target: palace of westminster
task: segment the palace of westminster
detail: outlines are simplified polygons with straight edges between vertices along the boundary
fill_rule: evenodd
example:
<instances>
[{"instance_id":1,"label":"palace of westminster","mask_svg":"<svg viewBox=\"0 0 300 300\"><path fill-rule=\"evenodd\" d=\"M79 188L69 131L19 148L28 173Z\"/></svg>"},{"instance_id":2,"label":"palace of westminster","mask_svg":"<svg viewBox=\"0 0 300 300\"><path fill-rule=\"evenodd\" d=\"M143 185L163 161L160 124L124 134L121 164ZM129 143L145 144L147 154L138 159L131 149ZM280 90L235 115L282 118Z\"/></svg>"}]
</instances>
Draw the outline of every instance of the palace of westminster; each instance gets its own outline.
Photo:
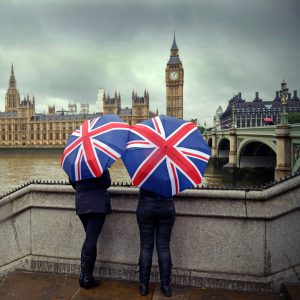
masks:
<instances>
[{"instance_id":1,"label":"palace of westminster","mask_svg":"<svg viewBox=\"0 0 300 300\"><path fill-rule=\"evenodd\" d=\"M60 147L64 146L68 137L75 129L80 127L84 120L97 117L106 114L116 114L126 122L133 125L140 122L157 115L149 110L149 93L145 90L143 97L138 96L136 92L132 91L132 108L121 108L121 95L116 93L113 99L100 90L97 103L100 111L101 101L103 106L103 112L91 114L89 114L88 104L82 104L78 114L76 104L69 104L69 111L56 111L54 106L48 106L48 113L40 114L35 112L35 98L30 99L28 96L21 100L16 83L13 66L12 65L8 88L5 97L5 111L0 113L0 147L11 146L56 146ZM183 91L184 71L179 56L175 36L172 44L170 58L166 67L166 95L167 115L172 116L183 119Z\"/></svg>"},{"instance_id":2,"label":"palace of westminster","mask_svg":"<svg viewBox=\"0 0 300 300\"><path fill-rule=\"evenodd\" d=\"M149 110L149 93L145 90L143 97L138 96L136 92L132 91L132 108L121 108L121 95L115 92L114 98L105 94L103 89L99 90L97 105L98 109L103 105L103 112L90 114L88 104L81 104L80 110L77 114L77 104L69 104L68 111L56 111L54 106L48 106L48 113L40 114L35 112L35 98L30 99L28 95L22 101L17 89L13 66L12 65L8 88L5 97L5 111L0 113L0 147L28 146L32 147L37 146L50 146L64 147L68 137L75 129L80 127L84 120L94 118L106 114L116 114L126 122L132 125L152 117L158 115L158 112L154 113ZM279 123L282 106L278 92L276 92L276 98L272 101L262 101L256 92L255 100L247 102L241 98L241 93L229 100L228 108L223 112L220 106L216 113L217 123L219 128L230 128L232 121L232 109L235 108L237 127L250 127L263 125L263 118L268 117L273 118L275 124ZM166 94L166 115L183 119L183 96L184 70L179 55L174 33L174 37L170 52L170 57L165 70ZM300 112L300 102L295 89L293 98L288 92L287 107L287 112Z\"/></svg>"}]
</instances>

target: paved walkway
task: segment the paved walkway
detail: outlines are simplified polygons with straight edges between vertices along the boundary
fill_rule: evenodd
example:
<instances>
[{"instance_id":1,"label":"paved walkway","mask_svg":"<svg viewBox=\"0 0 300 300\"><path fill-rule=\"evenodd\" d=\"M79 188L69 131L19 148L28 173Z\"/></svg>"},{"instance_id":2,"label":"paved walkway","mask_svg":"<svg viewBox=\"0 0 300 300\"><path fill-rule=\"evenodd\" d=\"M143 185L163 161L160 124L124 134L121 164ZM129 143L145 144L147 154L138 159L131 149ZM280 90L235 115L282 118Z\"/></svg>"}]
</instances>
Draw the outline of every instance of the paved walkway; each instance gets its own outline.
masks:
<instances>
[{"instance_id":1,"label":"paved walkway","mask_svg":"<svg viewBox=\"0 0 300 300\"><path fill-rule=\"evenodd\" d=\"M205 289L189 287L181 287L177 286L173 287L174 295L170 298L166 298L160 293L159 284L151 284L149 294L144 297L139 295L136 282L123 281L106 279L101 280L100 287L89 290L85 290L78 287L78 279L73 277L46 273L15 271L5 279L0 280L0 300L30 300L65 300L69 299L74 300L91 300L95 299L102 300L133 300L137 299L146 300L160 300L164 299L177 300L279 300L279 295L267 294L243 293L212 289Z\"/></svg>"}]
</instances>

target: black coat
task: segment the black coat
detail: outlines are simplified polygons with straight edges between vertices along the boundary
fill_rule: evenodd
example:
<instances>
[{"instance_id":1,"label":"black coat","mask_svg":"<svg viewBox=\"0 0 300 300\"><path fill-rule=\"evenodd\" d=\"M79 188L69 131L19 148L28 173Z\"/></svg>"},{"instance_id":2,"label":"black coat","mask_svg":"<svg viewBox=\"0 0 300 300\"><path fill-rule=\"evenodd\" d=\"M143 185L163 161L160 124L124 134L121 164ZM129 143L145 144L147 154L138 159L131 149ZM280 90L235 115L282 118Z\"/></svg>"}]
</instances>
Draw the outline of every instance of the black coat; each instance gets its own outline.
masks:
<instances>
[{"instance_id":1,"label":"black coat","mask_svg":"<svg viewBox=\"0 0 300 300\"><path fill-rule=\"evenodd\" d=\"M111 185L111 180L110 175L108 170L105 170L101 177L77 181L75 182L69 180L73 187L76 190L75 199L76 214L99 213L110 213L111 209L110 196L107 190Z\"/></svg>"}]
</instances>

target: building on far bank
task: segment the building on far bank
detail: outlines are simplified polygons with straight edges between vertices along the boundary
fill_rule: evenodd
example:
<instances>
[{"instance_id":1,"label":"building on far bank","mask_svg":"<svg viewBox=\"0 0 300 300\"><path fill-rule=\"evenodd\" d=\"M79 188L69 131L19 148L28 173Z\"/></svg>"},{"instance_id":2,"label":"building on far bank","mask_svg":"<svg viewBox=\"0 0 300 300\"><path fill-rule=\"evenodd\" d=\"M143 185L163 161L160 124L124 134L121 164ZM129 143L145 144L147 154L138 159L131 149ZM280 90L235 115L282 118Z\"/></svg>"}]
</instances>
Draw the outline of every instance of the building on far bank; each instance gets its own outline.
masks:
<instances>
[{"instance_id":1,"label":"building on far bank","mask_svg":"<svg viewBox=\"0 0 300 300\"><path fill-rule=\"evenodd\" d=\"M79 114L77 111L77 104L69 103L68 110L64 110L56 111L55 105L48 105L48 112L43 114L36 113L35 108L35 97L30 98L28 96L21 100L17 86L13 67L12 65L8 88L5 99L5 112L0 112L0 147L13 146L51 146L63 147L66 143L68 136L86 120L110 113L117 114L125 121L132 125L157 115L149 110L149 93L145 90L143 97L139 97L136 92L132 91L132 108L121 108L121 98L120 93L113 98L111 98L103 92L103 96L101 96L102 91L98 95L98 104L100 96L103 100L103 113L89 113L89 104L81 104Z\"/></svg>"},{"instance_id":2,"label":"building on far bank","mask_svg":"<svg viewBox=\"0 0 300 300\"><path fill-rule=\"evenodd\" d=\"M145 89L143 96L138 96L137 91L132 92L131 107L121 107L121 97L120 93L115 92L114 97L110 97L102 88L99 89L96 103L96 113L91 114L89 104L81 104L78 108L76 103L68 103L68 110L56 110L54 105L48 105L48 113L40 114L35 111L35 97L30 98L28 96L21 100L19 92L17 88L13 65L12 65L8 88L5 99L5 111L0 113L0 147L12 146L56 146L60 147L64 146L69 135L77 128L79 128L84 120L94 118L106 114L115 114L131 125L134 125L147 119L158 115L158 109L155 113L149 110L150 101L149 92ZM166 97L167 115L183 119L183 92L184 72L179 55L174 33L174 39L172 44L170 57L165 70L166 88Z\"/></svg>"},{"instance_id":3,"label":"building on far bank","mask_svg":"<svg viewBox=\"0 0 300 300\"><path fill-rule=\"evenodd\" d=\"M264 126L264 118L271 118L274 124L279 124L281 119L282 108L282 104L279 91L276 91L275 98L270 101L266 101L261 99L258 92L255 93L255 98L251 101L247 101L242 98L242 94L239 93L231 98L227 107L225 111L221 114L220 119L222 129L230 128L232 124L233 107L234 107L235 113L236 126L239 128L242 127L251 127ZM297 95L297 90L294 90L293 97L289 91L288 95L286 107L286 113L296 113L300 112L300 103L299 98Z\"/></svg>"},{"instance_id":4,"label":"building on far bank","mask_svg":"<svg viewBox=\"0 0 300 300\"><path fill-rule=\"evenodd\" d=\"M123 108L121 106L121 97L120 93L115 92L115 94L113 98L108 95L104 93L103 108L103 114L115 114L131 125L134 125L147 119L150 117L156 116L157 115L149 110L149 92L145 90L143 97L138 96L134 90L132 93L132 108L127 108L129 107Z\"/></svg>"}]
</instances>

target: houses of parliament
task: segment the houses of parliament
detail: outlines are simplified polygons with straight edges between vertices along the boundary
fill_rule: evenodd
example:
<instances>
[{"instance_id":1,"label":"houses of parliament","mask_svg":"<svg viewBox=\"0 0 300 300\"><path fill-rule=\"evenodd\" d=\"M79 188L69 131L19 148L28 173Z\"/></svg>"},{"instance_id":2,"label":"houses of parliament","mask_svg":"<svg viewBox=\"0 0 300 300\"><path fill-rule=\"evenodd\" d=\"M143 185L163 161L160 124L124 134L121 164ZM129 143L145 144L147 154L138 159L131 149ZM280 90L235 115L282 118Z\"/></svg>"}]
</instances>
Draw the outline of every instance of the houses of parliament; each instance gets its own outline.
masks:
<instances>
[{"instance_id":1,"label":"houses of parliament","mask_svg":"<svg viewBox=\"0 0 300 300\"><path fill-rule=\"evenodd\" d=\"M121 108L121 95L115 92L114 97L111 97L107 94L103 93L101 99L103 106L103 112L90 114L88 111L88 106L81 105L81 110L78 114L76 105L70 103L68 111L56 111L55 106L48 106L48 113L40 114L35 111L36 98L28 96L21 100L17 85L13 67L12 65L9 83L5 98L5 111L0 113L0 147L15 147L19 146L28 147L42 146L55 147L63 147L66 143L68 136L86 120L100 116L104 114L116 114L126 122L132 125L157 115L158 112L154 113L149 110L149 93L146 89L143 96L138 96L134 90L132 93L132 107ZM172 43L170 57L165 70L166 88L166 107L167 115L183 119L183 92L184 72L181 61L179 57L175 36Z\"/></svg>"}]
</instances>

